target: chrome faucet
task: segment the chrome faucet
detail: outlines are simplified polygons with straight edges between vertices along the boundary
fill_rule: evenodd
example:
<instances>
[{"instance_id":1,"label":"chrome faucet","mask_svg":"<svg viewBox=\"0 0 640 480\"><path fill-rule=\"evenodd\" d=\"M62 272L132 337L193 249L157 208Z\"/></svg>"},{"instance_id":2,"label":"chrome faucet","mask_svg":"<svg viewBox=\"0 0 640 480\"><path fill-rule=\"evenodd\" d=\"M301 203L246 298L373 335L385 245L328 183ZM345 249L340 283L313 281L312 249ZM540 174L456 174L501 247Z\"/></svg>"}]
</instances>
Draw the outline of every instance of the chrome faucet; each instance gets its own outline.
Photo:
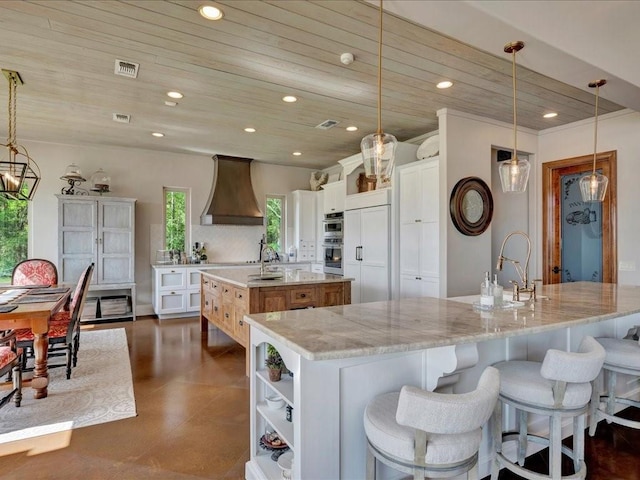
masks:
<instances>
[{"instance_id":1,"label":"chrome faucet","mask_svg":"<svg viewBox=\"0 0 640 480\"><path fill-rule=\"evenodd\" d=\"M504 260L508 261L512 263L520 279L520 283L514 281L510 281L513 285L513 301L520 301L520 292L530 293L530 297L534 302L536 299L536 284L534 280L529 286L528 277L528 269L531 253L531 242L529 236L525 233L521 231L515 231L508 234L503 241L497 263L496 270L502 272ZM503 255L505 246L509 238L517 234L523 236L527 242L527 254L524 269L517 260L511 259Z\"/></svg>"},{"instance_id":2,"label":"chrome faucet","mask_svg":"<svg viewBox=\"0 0 640 480\"><path fill-rule=\"evenodd\" d=\"M270 262L275 260L279 260L279 257L276 251L272 247L265 243L261 251L261 261L260 270L261 274L266 273L265 262L267 258Z\"/></svg>"}]
</instances>

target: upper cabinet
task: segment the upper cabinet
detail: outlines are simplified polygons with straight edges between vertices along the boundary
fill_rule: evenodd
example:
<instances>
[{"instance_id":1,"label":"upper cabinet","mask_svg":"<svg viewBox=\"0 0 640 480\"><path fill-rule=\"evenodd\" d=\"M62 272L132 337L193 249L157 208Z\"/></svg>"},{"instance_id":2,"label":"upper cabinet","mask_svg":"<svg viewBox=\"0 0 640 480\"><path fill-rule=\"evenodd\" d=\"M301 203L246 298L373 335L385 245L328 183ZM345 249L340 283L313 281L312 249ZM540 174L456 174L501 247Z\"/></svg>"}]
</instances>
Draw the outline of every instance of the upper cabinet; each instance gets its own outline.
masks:
<instances>
[{"instance_id":1,"label":"upper cabinet","mask_svg":"<svg viewBox=\"0 0 640 480\"><path fill-rule=\"evenodd\" d=\"M345 203L346 193L345 180L341 180L336 182L330 183L323 185L324 195L324 213L327 214L339 212L343 212L345 209Z\"/></svg>"},{"instance_id":2,"label":"upper cabinet","mask_svg":"<svg viewBox=\"0 0 640 480\"><path fill-rule=\"evenodd\" d=\"M61 283L75 283L86 266L92 261L95 265L92 284L114 284L133 283L135 279L134 271L135 199L108 197L98 197L59 195L59 231L58 246L59 254L58 269Z\"/></svg>"}]
</instances>

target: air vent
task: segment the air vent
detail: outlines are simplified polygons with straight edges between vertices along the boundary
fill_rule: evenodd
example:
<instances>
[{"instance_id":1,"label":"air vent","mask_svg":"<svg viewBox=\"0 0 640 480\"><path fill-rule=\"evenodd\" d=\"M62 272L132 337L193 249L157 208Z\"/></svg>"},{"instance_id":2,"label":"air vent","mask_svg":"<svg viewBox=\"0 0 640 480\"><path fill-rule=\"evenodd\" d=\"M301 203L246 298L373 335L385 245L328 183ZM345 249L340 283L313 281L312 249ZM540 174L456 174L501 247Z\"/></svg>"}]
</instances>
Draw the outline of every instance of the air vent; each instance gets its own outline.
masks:
<instances>
[{"instance_id":1,"label":"air vent","mask_svg":"<svg viewBox=\"0 0 640 480\"><path fill-rule=\"evenodd\" d=\"M317 128L327 130L335 126L339 123L339 121L333 120L327 120L314 127Z\"/></svg>"},{"instance_id":2,"label":"air vent","mask_svg":"<svg viewBox=\"0 0 640 480\"><path fill-rule=\"evenodd\" d=\"M131 116L126 114L114 113L113 114L113 121L121 123L130 123Z\"/></svg>"},{"instance_id":3,"label":"air vent","mask_svg":"<svg viewBox=\"0 0 640 480\"><path fill-rule=\"evenodd\" d=\"M115 69L114 74L124 76L130 78L137 78L139 68L139 64L127 61L115 59Z\"/></svg>"}]
</instances>

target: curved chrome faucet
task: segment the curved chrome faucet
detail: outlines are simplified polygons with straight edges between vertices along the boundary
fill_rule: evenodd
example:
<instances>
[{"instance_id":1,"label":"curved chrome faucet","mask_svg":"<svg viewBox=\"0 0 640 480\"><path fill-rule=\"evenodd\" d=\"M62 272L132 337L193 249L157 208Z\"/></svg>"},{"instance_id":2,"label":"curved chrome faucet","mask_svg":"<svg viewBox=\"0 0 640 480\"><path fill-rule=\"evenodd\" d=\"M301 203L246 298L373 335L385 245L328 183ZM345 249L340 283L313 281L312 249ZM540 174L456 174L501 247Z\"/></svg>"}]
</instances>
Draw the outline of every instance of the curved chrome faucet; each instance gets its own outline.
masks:
<instances>
[{"instance_id":1,"label":"curved chrome faucet","mask_svg":"<svg viewBox=\"0 0 640 480\"><path fill-rule=\"evenodd\" d=\"M522 292L528 292L532 295L529 297L535 301L536 295L535 280L530 287L528 281L528 269L531 253L531 242L529 237L524 231L515 231L508 234L503 241L500 251L496 267L497 271L502 271L503 267L503 263L505 260L512 263L520 279L521 285L513 281L513 298L515 301L519 301L519 294ZM516 260L503 256L505 246L509 238L517 234L523 236L527 242L527 254L524 269L520 266L520 262Z\"/></svg>"}]
</instances>

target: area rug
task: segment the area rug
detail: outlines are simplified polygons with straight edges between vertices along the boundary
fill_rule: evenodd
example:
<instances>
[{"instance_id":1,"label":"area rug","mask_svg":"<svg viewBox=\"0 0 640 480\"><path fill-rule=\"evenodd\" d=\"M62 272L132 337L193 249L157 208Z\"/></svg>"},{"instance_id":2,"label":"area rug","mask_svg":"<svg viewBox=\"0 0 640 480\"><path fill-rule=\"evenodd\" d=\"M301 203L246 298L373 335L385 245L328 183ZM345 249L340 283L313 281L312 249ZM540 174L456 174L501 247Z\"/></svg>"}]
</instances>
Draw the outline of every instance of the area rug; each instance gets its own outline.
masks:
<instances>
[{"instance_id":1,"label":"area rug","mask_svg":"<svg viewBox=\"0 0 640 480\"><path fill-rule=\"evenodd\" d=\"M49 370L50 381L47 398L38 400L33 398L33 391L30 387L23 388L23 398L21 406L17 409L12 402L0 410L0 444L28 438L127 418L136 416L136 410L126 333L123 328L91 331L82 331L77 367L73 369L71 379L67 380L64 367ZM65 361L63 357L50 360L54 362Z\"/></svg>"}]
</instances>

